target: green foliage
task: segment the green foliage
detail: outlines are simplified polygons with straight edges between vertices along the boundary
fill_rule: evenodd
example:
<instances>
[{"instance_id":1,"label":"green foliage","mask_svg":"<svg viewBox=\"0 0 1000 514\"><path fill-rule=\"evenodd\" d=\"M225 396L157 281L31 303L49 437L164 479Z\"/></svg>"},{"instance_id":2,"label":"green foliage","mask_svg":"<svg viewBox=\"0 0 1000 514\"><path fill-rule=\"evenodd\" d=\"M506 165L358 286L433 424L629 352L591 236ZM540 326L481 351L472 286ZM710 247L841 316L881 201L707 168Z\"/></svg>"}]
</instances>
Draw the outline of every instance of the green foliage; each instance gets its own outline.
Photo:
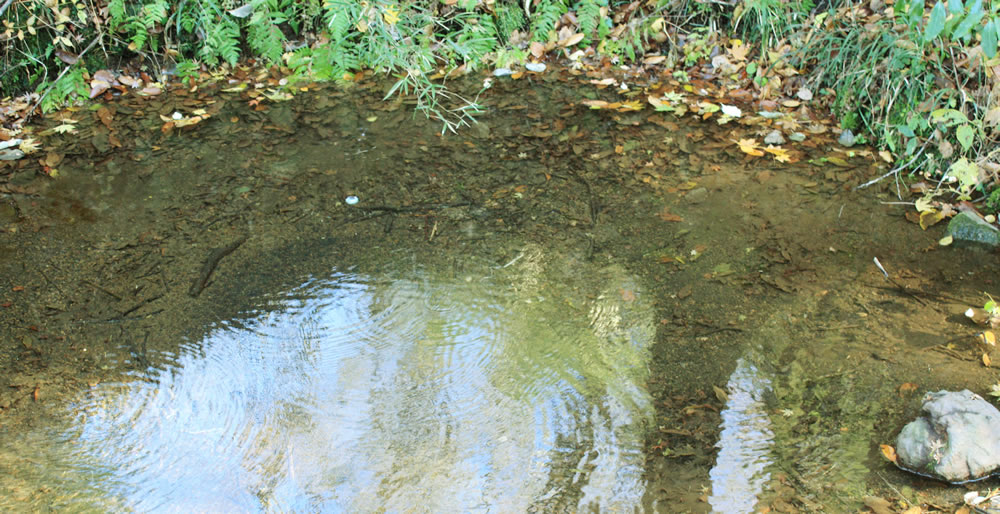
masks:
<instances>
[{"instance_id":1,"label":"green foliage","mask_svg":"<svg viewBox=\"0 0 1000 514\"><path fill-rule=\"evenodd\" d=\"M89 88L84 76L85 70L79 67L74 67L53 82L44 82L40 88L48 92L39 104L44 112L50 112L68 104L74 104L83 99L87 98L89 94Z\"/></svg>"},{"instance_id":2,"label":"green foliage","mask_svg":"<svg viewBox=\"0 0 1000 514\"><path fill-rule=\"evenodd\" d=\"M601 7L607 5L607 0L579 0L574 7L579 25L580 32L584 34L586 41L590 41L590 39L595 33L601 23Z\"/></svg>"},{"instance_id":3,"label":"green foliage","mask_svg":"<svg viewBox=\"0 0 1000 514\"><path fill-rule=\"evenodd\" d=\"M497 33L504 43L509 42L510 36L513 31L523 29L525 25L525 19L523 11L520 6L515 3L500 2L495 5L495 24Z\"/></svg>"},{"instance_id":4,"label":"green foliage","mask_svg":"<svg viewBox=\"0 0 1000 514\"><path fill-rule=\"evenodd\" d=\"M544 42L548 40L557 22L561 16L567 12L568 8L567 4L565 0L541 0L532 14L531 29L533 40Z\"/></svg>"}]
</instances>

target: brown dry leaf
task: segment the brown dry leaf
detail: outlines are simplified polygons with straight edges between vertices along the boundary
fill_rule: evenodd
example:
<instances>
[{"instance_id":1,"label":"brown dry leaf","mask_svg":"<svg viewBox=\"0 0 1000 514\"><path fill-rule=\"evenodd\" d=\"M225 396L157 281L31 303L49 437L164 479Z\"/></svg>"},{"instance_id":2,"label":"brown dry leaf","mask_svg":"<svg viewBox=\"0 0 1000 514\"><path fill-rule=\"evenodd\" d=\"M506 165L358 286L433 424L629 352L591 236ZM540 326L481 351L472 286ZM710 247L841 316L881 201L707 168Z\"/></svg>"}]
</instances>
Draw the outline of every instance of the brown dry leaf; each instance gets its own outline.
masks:
<instances>
[{"instance_id":1,"label":"brown dry leaf","mask_svg":"<svg viewBox=\"0 0 1000 514\"><path fill-rule=\"evenodd\" d=\"M740 150L747 154L760 157L765 154L759 148L755 139L742 139L736 142L739 146Z\"/></svg>"},{"instance_id":2,"label":"brown dry leaf","mask_svg":"<svg viewBox=\"0 0 1000 514\"><path fill-rule=\"evenodd\" d=\"M892 163L893 159L891 153L887 151L883 150L878 152L878 155L887 163Z\"/></svg>"},{"instance_id":3,"label":"brown dry leaf","mask_svg":"<svg viewBox=\"0 0 1000 514\"><path fill-rule=\"evenodd\" d=\"M581 41L584 37L584 33L576 33L568 37L559 41L557 45L564 47L570 47L575 45Z\"/></svg>"},{"instance_id":4,"label":"brown dry leaf","mask_svg":"<svg viewBox=\"0 0 1000 514\"><path fill-rule=\"evenodd\" d=\"M1000 107L993 107L986 112L983 119L983 123L988 126L995 126L1000 125Z\"/></svg>"},{"instance_id":5,"label":"brown dry leaf","mask_svg":"<svg viewBox=\"0 0 1000 514\"><path fill-rule=\"evenodd\" d=\"M729 55L736 61L745 61L749 52L749 48L741 42L737 42L733 47L728 50Z\"/></svg>"},{"instance_id":6,"label":"brown dry leaf","mask_svg":"<svg viewBox=\"0 0 1000 514\"><path fill-rule=\"evenodd\" d=\"M109 108L105 107L100 107L97 111L97 115L99 119L107 128L111 129L111 123L113 120L113 114Z\"/></svg>"},{"instance_id":7,"label":"brown dry leaf","mask_svg":"<svg viewBox=\"0 0 1000 514\"><path fill-rule=\"evenodd\" d=\"M889 445L882 444L880 447L881 452L884 457L891 462L897 463L897 457L896 452L893 446Z\"/></svg>"},{"instance_id":8,"label":"brown dry leaf","mask_svg":"<svg viewBox=\"0 0 1000 514\"><path fill-rule=\"evenodd\" d=\"M665 208L656 215L662 220L668 222L682 222L683 218L676 214L671 213L667 207L663 207Z\"/></svg>"},{"instance_id":9,"label":"brown dry leaf","mask_svg":"<svg viewBox=\"0 0 1000 514\"><path fill-rule=\"evenodd\" d=\"M666 59L666 56L658 55L652 55L644 57L643 61L644 65L653 65L658 64L662 62Z\"/></svg>"},{"instance_id":10,"label":"brown dry leaf","mask_svg":"<svg viewBox=\"0 0 1000 514\"><path fill-rule=\"evenodd\" d=\"M865 506L871 509L874 514L896 514L892 507L892 503L880 497L870 496L866 496L864 499Z\"/></svg>"},{"instance_id":11,"label":"brown dry leaf","mask_svg":"<svg viewBox=\"0 0 1000 514\"><path fill-rule=\"evenodd\" d=\"M900 385L898 389L900 395L909 394L915 392L917 389L917 384L911 382L907 382Z\"/></svg>"},{"instance_id":12,"label":"brown dry leaf","mask_svg":"<svg viewBox=\"0 0 1000 514\"><path fill-rule=\"evenodd\" d=\"M902 514L922 514L923 511L921 507L917 505L914 505L902 512Z\"/></svg>"},{"instance_id":13,"label":"brown dry leaf","mask_svg":"<svg viewBox=\"0 0 1000 514\"><path fill-rule=\"evenodd\" d=\"M989 367L991 366L991 360L988 354L983 352L982 357L982 361L984 365L984 366Z\"/></svg>"},{"instance_id":14,"label":"brown dry leaf","mask_svg":"<svg viewBox=\"0 0 1000 514\"><path fill-rule=\"evenodd\" d=\"M39 161L45 166L56 167L63 159L64 155L54 152L48 152L45 158Z\"/></svg>"},{"instance_id":15,"label":"brown dry leaf","mask_svg":"<svg viewBox=\"0 0 1000 514\"><path fill-rule=\"evenodd\" d=\"M102 94L110 88L110 84L105 81L95 79L90 81L91 88L89 96L90 100Z\"/></svg>"},{"instance_id":16,"label":"brown dry leaf","mask_svg":"<svg viewBox=\"0 0 1000 514\"><path fill-rule=\"evenodd\" d=\"M529 50L531 54L537 59L541 58L545 52L545 44L535 41L530 44Z\"/></svg>"}]
</instances>

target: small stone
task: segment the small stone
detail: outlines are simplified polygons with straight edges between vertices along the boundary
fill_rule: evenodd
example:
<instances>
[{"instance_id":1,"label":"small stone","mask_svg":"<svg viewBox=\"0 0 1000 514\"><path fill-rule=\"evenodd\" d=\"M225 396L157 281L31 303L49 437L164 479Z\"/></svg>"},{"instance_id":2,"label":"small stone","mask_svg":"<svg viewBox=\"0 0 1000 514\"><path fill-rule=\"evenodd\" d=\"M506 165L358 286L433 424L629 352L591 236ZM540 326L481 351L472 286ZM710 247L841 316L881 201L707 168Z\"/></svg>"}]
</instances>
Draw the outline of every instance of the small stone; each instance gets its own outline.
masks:
<instances>
[{"instance_id":1,"label":"small stone","mask_svg":"<svg viewBox=\"0 0 1000 514\"><path fill-rule=\"evenodd\" d=\"M531 62L526 64L525 63L525 68L529 71L540 73L545 71L546 67L545 63L537 63Z\"/></svg>"},{"instance_id":2,"label":"small stone","mask_svg":"<svg viewBox=\"0 0 1000 514\"><path fill-rule=\"evenodd\" d=\"M765 136L764 141L765 144L774 145L780 145L786 143L784 138L779 130L773 130Z\"/></svg>"},{"instance_id":3,"label":"small stone","mask_svg":"<svg viewBox=\"0 0 1000 514\"><path fill-rule=\"evenodd\" d=\"M708 196L708 190L704 187L700 187L693 189L686 194L685 197L690 203L700 203L706 200Z\"/></svg>"},{"instance_id":4,"label":"small stone","mask_svg":"<svg viewBox=\"0 0 1000 514\"><path fill-rule=\"evenodd\" d=\"M806 139L806 135L804 133L800 132L793 132L788 136L791 141L797 142L801 142L805 140Z\"/></svg>"},{"instance_id":5,"label":"small stone","mask_svg":"<svg viewBox=\"0 0 1000 514\"><path fill-rule=\"evenodd\" d=\"M498 68L493 71L493 76L498 77L508 76L512 74L512 70L508 68Z\"/></svg>"},{"instance_id":6,"label":"small stone","mask_svg":"<svg viewBox=\"0 0 1000 514\"><path fill-rule=\"evenodd\" d=\"M345 198L345 203L348 205L355 205L359 203L359 199L358 197L354 195L350 195Z\"/></svg>"},{"instance_id":7,"label":"small stone","mask_svg":"<svg viewBox=\"0 0 1000 514\"><path fill-rule=\"evenodd\" d=\"M850 129L844 129L838 139L838 141L842 146L849 147L853 146L855 143L856 137Z\"/></svg>"}]
</instances>

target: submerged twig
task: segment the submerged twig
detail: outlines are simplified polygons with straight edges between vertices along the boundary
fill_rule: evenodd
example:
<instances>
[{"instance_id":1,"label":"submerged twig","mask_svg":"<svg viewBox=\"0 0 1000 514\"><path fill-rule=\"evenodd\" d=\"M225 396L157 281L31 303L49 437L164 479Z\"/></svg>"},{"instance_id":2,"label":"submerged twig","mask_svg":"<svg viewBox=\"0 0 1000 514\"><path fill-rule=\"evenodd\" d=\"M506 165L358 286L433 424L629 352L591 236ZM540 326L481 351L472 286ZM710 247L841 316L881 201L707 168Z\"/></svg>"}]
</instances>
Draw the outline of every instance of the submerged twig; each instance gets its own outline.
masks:
<instances>
[{"instance_id":1,"label":"submerged twig","mask_svg":"<svg viewBox=\"0 0 1000 514\"><path fill-rule=\"evenodd\" d=\"M202 270L198 278L193 282L188 294L192 297L198 297L207 285L210 277L222 259L233 252L247 240L248 236L244 235L225 247L218 248L211 253L203 265Z\"/></svg>"}]
</instances>

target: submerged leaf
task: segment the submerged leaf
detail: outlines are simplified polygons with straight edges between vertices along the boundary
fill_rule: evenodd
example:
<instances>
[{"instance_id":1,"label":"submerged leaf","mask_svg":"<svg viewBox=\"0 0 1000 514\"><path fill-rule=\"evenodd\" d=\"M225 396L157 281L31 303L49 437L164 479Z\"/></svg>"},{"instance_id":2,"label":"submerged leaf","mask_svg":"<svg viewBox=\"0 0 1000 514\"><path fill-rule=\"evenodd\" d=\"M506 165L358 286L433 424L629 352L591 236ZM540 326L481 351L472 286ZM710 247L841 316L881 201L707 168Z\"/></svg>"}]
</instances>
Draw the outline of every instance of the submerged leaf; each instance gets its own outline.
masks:
<instances>
[{"instance_id":1,"label":"submerged leaf","mask_svg":"<svg viewBox=\"0 0 1000 514\"><path fill-rule=\"evenodd\" d=\"M750 155L755 156L763 156L764 152L760 150L757 144L755 139L740 139L737 143L741 151Z\"/></svg>"}]
</instances>

